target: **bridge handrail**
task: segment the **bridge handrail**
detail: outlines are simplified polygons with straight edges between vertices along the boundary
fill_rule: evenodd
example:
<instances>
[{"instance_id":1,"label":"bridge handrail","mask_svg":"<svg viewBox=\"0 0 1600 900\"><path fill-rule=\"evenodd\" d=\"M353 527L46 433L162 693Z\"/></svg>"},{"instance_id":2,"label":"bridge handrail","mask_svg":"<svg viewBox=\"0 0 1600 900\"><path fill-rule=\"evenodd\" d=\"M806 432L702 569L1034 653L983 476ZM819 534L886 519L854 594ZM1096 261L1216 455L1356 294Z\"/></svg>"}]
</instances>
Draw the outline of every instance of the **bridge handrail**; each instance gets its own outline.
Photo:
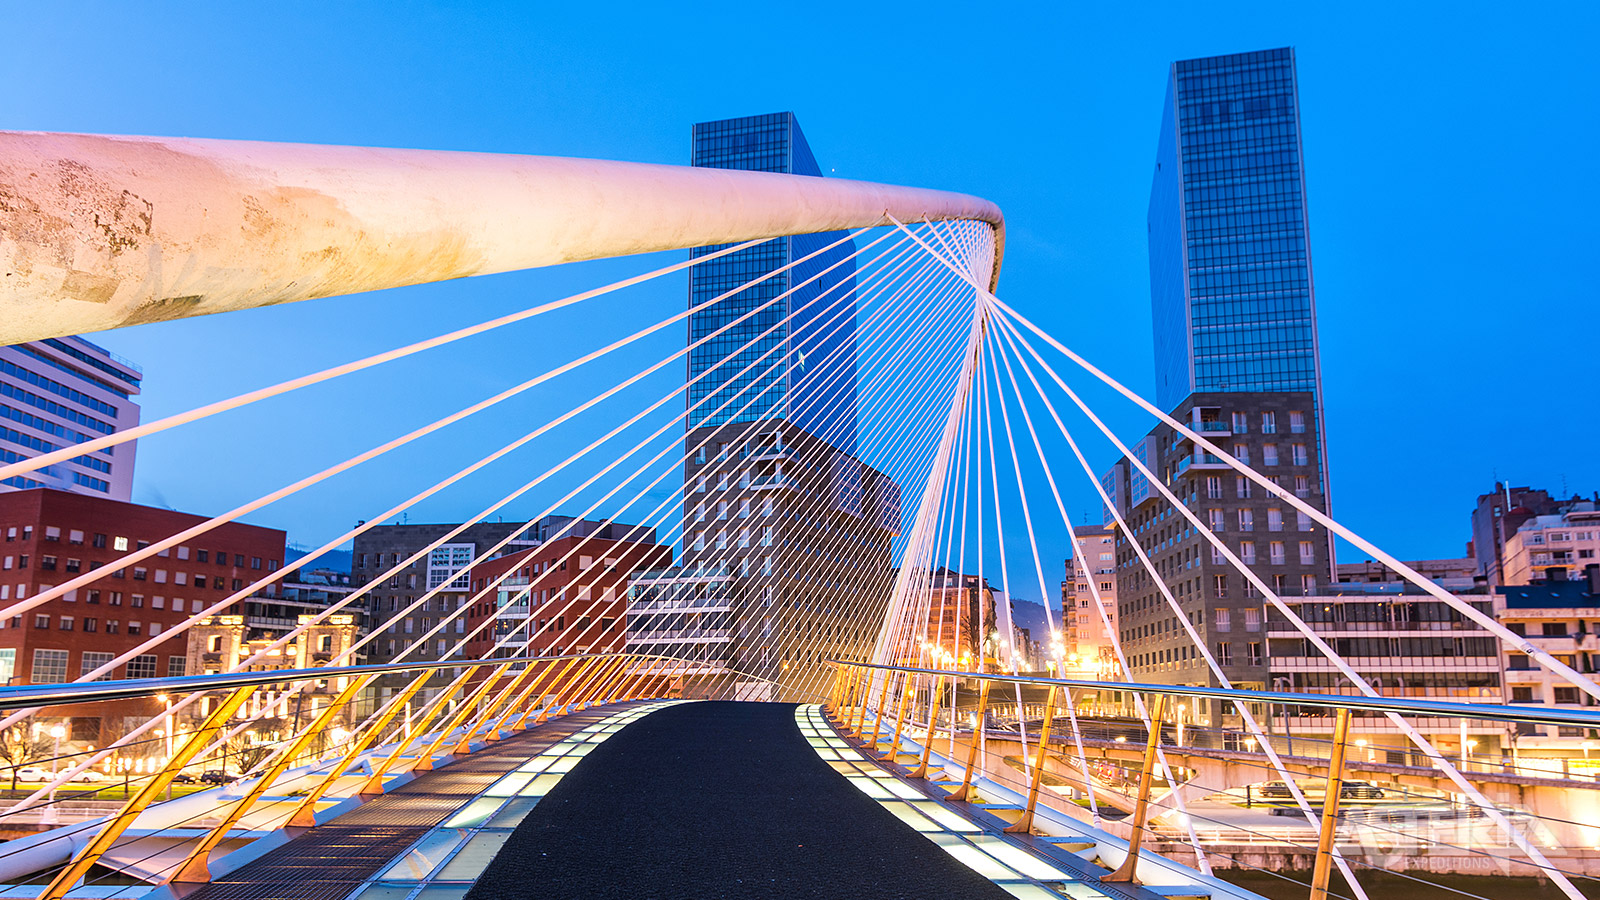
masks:
<instances>
[{"instance_id":1,"label":"bridge handrail","mask_svg":"<svg viewBox=\"0 0 1600 900\"><path fill-rule=\"evenodd\" d=\"M1371 698L1359 695L1314 694L1130 682L1107 682L1055 678L1044 676L949 670L829 659L830 665L1004 683L1217 699L1226 701L1339 708L1439 717L1600 728L1600 711L1570 710L1535 704L1478 704L1396 698Z\"/></svg>"},{"instance_id":2,"label":"bridge handrail","mask_svg":"<svg viewBox=\"0 0 1600 900\"><path fill-rule=\"evenodd\" d=\"M348 676L377 675L510 664L624 657L684 661L683 657L615 651L610 652L386 664L250 671L227 673L115 680L84 683L40 684L0 687L0 710L156 696L160 694L216 690L311 680L323 680ZM741 671L740 676L776 684L773 680Z\"/></svg>"}]
</instances>

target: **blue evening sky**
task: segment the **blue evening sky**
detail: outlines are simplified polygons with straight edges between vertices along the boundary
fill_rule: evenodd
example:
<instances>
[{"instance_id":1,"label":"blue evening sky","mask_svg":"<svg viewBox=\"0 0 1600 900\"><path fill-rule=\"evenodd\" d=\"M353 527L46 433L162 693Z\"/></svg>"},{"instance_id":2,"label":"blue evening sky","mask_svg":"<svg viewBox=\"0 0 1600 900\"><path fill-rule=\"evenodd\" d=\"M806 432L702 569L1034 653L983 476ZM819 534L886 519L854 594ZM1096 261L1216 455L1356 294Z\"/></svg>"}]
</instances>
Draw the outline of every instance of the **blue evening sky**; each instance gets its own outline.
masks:
<instances>
[{"instance_id":1,"label":"blue evening sky","mask_svg":"<svg viewBox=\"0 0 1600 900\"><path fill-rule=\"evenodd\" d=\"M1335 514L1403 558L1461 556L1472 502L1499 477L1556 491L1600 489L1594 365L1600 321L1593 280L1600 192L1588 161L1600 135L1594 4L1211 4L853 5L317 2L258 4L8 3L0 76L0 128L205 137L531 153L683 164L693 121L788 109L796 112L825 171L843 177L960 190L995 200L1010 228L1000 296L1135 388L1152 388L1145 212L1167 66L1175 59L1287 45L1297 47ZM592 345L591 318L568 316L173 433L140 442L136 501L216 513L542 370L556 349ZM482 278L91 336L145 367L144 415L149 419L669 262L667 256ZM561 408L561 397L532 400L505 417L460 425L448 438L249 517L306 544L328 538ZM428 501L411 520L467 516L533 469L524 465ZM637 292L615 311L681 309L682 279ZM1124 403L1106 411L1127 440L1145 433L1150 421ZM1066 545L1057 520L1035 514L1057 572ZM1091 490L1075 483L1067 498L1076 515L1095 506ZM1092 443L1097 468L1114 460L1109 445Z\"/></svg>"}]
</instances>

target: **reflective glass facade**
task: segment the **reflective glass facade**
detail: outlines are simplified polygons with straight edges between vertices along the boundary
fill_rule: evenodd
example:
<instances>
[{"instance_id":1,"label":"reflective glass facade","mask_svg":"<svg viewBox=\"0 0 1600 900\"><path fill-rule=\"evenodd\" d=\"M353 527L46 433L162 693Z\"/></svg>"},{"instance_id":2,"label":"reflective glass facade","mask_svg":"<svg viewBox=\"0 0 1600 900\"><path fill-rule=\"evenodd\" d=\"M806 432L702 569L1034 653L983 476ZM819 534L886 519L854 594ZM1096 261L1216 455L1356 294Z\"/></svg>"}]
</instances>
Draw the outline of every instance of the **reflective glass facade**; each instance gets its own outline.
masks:
<instances>
[{"instance_id":1,"label":"reflective glass facade","mask_svg":"<svg viewBox=\"0 0 1600 900\"><path fill-rule=\"evenodd\" d=\"M689 388L687 403L693 408L688 427L775 418L785 418L847 453L855 452L856 368L854 283L853 240L845 243L722 300L690 317L689 340L693 343L799 285L794 292L691 352L688 362L688 379L709 373ZM691 165L814 176L822 175L794 115L787 112L700 123L693 127ZM690 306L700 305L839 240L841 232L776 239L690 269ZM727 357L771 328L772 332L731 358ZM720 247L693 250L702 256ZM827 270L826 274L808 284L803 283Z\"/></svg>"},{"instance_id":2,"label":"reflective glass facade","mask_svg":"<svg viewBox=\"0 0 1600 900\"><path fill-rule=\"evenodd\" d=\"M1194 392L1319 391L1319 369L1293 49L1282 49L1175 62L1169 78L1148 217L1158 404L1169 411Z\"/></svg>"}]
</instances>

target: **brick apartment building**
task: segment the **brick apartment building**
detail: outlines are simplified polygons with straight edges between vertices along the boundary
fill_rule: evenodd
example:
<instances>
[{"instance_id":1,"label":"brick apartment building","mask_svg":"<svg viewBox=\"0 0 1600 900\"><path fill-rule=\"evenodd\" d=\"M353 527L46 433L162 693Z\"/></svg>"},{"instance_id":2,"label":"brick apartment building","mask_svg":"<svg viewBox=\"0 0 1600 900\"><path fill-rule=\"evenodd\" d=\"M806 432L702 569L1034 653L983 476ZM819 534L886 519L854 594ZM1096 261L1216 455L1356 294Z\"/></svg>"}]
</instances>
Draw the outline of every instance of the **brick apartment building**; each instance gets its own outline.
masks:
<instances>
[{"instance_id":1,"label":"brick apartment building","mask_svg":"<svg viewBox=\"0 0 1600 900\"><path fill-rule=\"evenodd\" d=\"M220 525L191 544L179 546L132 566L117 565L120 557L204 521L206 517L97 497L44 488L0 493L0 611L87 571L104 571L105 575L67 594L19 614L0 619L0 684L69 683L151 638L173 631L192 615L281 566L285 547L285 532L236 522ZM181 675L187 671L188 639L176 632L171 638L102 677L115 679ZM76 706L56 713L73 717L73 740L100 742L102 709Z\"/></svg>"},{"instance_id":2,"label":"brick apartment building","mask_svg":"<svg viewBox=\"0 0 1600 900\"><path fill-rule=\"evenodd\" d=\"M466 630L470 635L492 617L496 622L482 629L466 646L466 656L475 659L487 655L498 641L512 635L506 646L493 654L501 656L604 652L623 649L625 642L624 622L630 578L637 571L663 568L671 563L671 548L656 543L654 531L623 524L582 521L572 523L563 535L532 548L481 563L472 570L471 587L475 597L507 571L514 573L468 609Z\"/></svg>"}]
</instances>

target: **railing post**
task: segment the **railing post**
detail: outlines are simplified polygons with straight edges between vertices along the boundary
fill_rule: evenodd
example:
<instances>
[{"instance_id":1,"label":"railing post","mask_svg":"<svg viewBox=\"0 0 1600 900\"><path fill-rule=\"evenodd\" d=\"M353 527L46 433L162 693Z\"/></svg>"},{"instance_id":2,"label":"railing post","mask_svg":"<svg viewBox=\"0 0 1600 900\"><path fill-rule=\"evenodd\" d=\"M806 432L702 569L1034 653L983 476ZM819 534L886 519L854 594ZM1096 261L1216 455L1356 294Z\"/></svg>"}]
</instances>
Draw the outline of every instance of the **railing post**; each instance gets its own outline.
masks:
<instances>
[{"instance_id":1,"label":"railing post","mask_svg":"<svg viewBox=\"0 0 1600 900\"><path fill-rule=\"evenodd\" d=\"M573 695L573 699L569 706L574 707L574 711L582 711L593 705L606 689L611 685L621 669L626 665L623 657L608 658L583 689Z\"/></svg>"},{"instance_id":2,"label":"railing post","mask_svg":"<svg viewBox=\"0 0 1600 900\"><path fill-rule=\"evenodd\" d=\"M1159 694L1149 708L1150 725L1148 739L1141 772L1139 789L1129 842L1128 854L1122 865L1114 872L1102 877L1101 881L1138 884L1136 873L1141 845L1147 822L1149 801L1161 735L1162 715L1165 696Z\"/></svg>"},{"instance_id":3,"label":"railing post","mask_svg":"<svg viewBox=\"0 0 1600 900\"><path fill-rule=\"evenodd\" d=\"M568 660L565 666L561 666L554 679L544 686L542 691L536 700L530 703L512 727L515 730L524 730L528 727L527 720L551 693L555 686L560 684L562 678L580 661L576 658ZM536 719L534 724L543 721L542 717ZM556 666L552 665L551 669L555 670Z\"/></svg>"},{"instance_id":4,"label":"railing post","mask_svg":"<svg viewBox=\"0 0 1600 900\"><path fill-rule=\"evenodd\" d=\"M892 670L884 670L884 680L877 706L875 717L874 728L869 746L872 750L876 750L883 721L884 708L887 698L889 686L895 674Z\"/></svg>"},{"instance_id":5,"label":"railing post","mask_svg":"<svg viewBox=\"0 0 1600 900\"><path fill-rule=\"evenodd\" d=\"M1053 720L1058 689L1056 685L1051 685L1048 691L1034 764L1031 784L1025 809L1021 818L1004 830L1009 833L1027 834L1031 832L1034 815L1042 782Z\"/></svg>"},{"instance_id":6,"label":"railing post","mask_svg":"<svg viewBox=\"0 0 1600 900\"><path fill-rule=\"evenodd\" d=\"M617 658L616 664L608 675L598 683L585 699L582 707L586 708L598 705L604 705L626 679L631 671L632 658L624 655Z\"/></svg>"},{"instance_id":7,"label":"railing post","mask_svg":"<svg viewBox=\"0 0 1600 900\"><path fill-rule=\"evenodd\" d=\"M316 736L324 731L338 713L356 694L377 676L356 677L321 711L306 729L279 753L275 761L256 781L252 787L193 848L183 862L168 879L168 883L206 883L210 881L209 864L209 853L225 839L228 833L269 789Z\"/></svg>"},{"instance_id":8,"label":"railing post","mask_svg":"<svg viewBox=\"0 0 1600 900\"><path fill-rule=\"evenodd\" d=\"M830 716L836 723L848 729L849 709L854 700L859 676L859 669L846 663L841 663L841 669L844 679L840 702Z\"/></svg>"},{"instance_id":9,"label":"railing post","mask_svg":"<svg viewBox=\"0 0 1600 900\"><path fill-rule=\"evenodd\" d=\"M605 660L598 660L592 657L582 657L573 659L573 664L582 663L572 673L570 677L553 683L547 691L551 702L544 706L535 718L534 725L541 724L549 720L553 710L564 706L565 699L571 696L580 683L586 684L592 669L604 664ZM541 702L546 698L540 697Z\"/></svg>"},{"instance_id":10,"label":"railing post","mask_svg":"<svg viewBox=\"0 0 1600 900\"><path fill-rule=\"evenodd\" d=\"M433 673L429 671L423 673L404 689L402 693L384 714L361 736L354 739L350 747L338 763L301 800L285 823L285 827L311 827L315 825L315 804L331 786L370 745L404 708ZM381 779L378 787L381 793Z\"/></svg>"},{"instance_id":11,"label":"railing post","mask_svg":"<svg viewBox=\"0 0 1600 900\"><path fill-rule=\"evenodd\" d=\"M493 687L511 664L503 663L493 669L482 685L464 699L446 721L433 741L428 744L421 754L410 766L410 771L428 771L434 768L432 759L453 731L463 723L473 712L481 700Z\"/></svg>"},{"instance_id":12,"label":"railing post","mask_svg":"<svg viewBox=\"0 0 1600 900\"><path fill-rule=\"evenodd\" d=\"M519 717L519 712L523 707L524 702L538 689L547 674L555 669L555 664L551 663L543 668L538 676L531 679L527 685L518 696L507 705L504 712L485 737L486 740L492 742L500 740L499 733L509 727L515 729L515 725L508 725L512 719Z\"/></svg>"},{"instance_id":13,"label":"railing post","mask_svg":"<svg viewBox=\"0 0 1600 900\"><path fill-rule=\"evenodd\" d=\"M237 690L217 706L167 763L163 769L153 777L132 797L125 802L122 808L55 877L39 896L37 900L61 900L74 885L89 872L102 856L151 803L166 789L178 772L206 747L212 738L229 720L254 690L256 686L247 686Z\"/></svg>"},{"instance_id":14,"label":"railing post","mask_svg":"<svg viewBox=\"0 0 1600 900\"><path fill-rule=\"evenodd\" d=\"M464 675L459 677L424 706L410 727L402 729L403 733L397 738L396 745L390 753L373 771L357 793L363 796L381 794L385 792L384 777L420 734L427 734L427 726L444 707L449 698L453 696L466 679ZM467 667L468 673L478 668L482 664ZM423 680L430 678L432 673L424 673Z\"/></svg>"},{"instance_id":15,"label":"railing post","mask_svg":"<svg viewBox=\"0 0 1600 900\"><path fill-rule=\"evenodd\" d=\"M912 677L911 673L906 673L903 679L899 709L897 714L895 727L890 745L884 758L892 763L896 760L905 719L908 712L910 700L914 693Z\"/></svg>"},{"instance_id":16,"label":"railing post","mask_svg":"<svg viewBox=\"0 0 1600 900\"><path fill-rule=\"evenodd\" d=\"M864 727L870 693L871 682L874 670L863 664L859 666L862 672L862 683L859 689L859 705L855 724L850 730L853 735L860 740L864 735Z\"/></svg>"},{"instance_id":17,"label":"railing post","mask_svg":"<svg viewBox=\"0 0 1600 900\"><path fill-rule=\"evenodd\" d=\"M1336 713L1336 725L1333 745L1331 749L1313 878L1310 900L1326 900L1332 865L1332 853L1337 829L1347 744L1352 712L1347 708L1339 708Z\"/></svg>"},{"instance_id":18,"label":"railing post","mask_svg":"<svg viewBox=\"0 0 1600 900\"><path fill-rule=\"evenodd\" d=\"M492 726L494 718L503 704L515 694L524 680L530 675L534 667L530 666L509 681L484 707L484 711L473 721L469 723L461 739L451 751L453 756L460 756L471 752L471 745L477 734L479 726L486 723Z\"/></svg>"},{"instance_id":19,"label":"railing post","mask_svg":"<svg viewBox=\"0 0 1600 900\"><path fill-rule=\"evenodd\" d=\"M926 778L939 708L942 702L942 688L944 679L944 675L938 675L936 679L930 703L928 725L918 767L910 773L908 777L919 778Z\"/></svg>"},{"instance_id":20,"label":"railing post","mask_svg":"<svg viewBox=\"0 0 1600 900\"><path fill-rule=\"evenodd\" d=\"M967 763L963 783L948 799L954 801L967 800L970 796L983 725L986 714L987 704L991 683L987 679L981 682L978 709L970 743ZM953 707L951 716L954 722L955 711Z\"/></svg>"}]
</instances>

